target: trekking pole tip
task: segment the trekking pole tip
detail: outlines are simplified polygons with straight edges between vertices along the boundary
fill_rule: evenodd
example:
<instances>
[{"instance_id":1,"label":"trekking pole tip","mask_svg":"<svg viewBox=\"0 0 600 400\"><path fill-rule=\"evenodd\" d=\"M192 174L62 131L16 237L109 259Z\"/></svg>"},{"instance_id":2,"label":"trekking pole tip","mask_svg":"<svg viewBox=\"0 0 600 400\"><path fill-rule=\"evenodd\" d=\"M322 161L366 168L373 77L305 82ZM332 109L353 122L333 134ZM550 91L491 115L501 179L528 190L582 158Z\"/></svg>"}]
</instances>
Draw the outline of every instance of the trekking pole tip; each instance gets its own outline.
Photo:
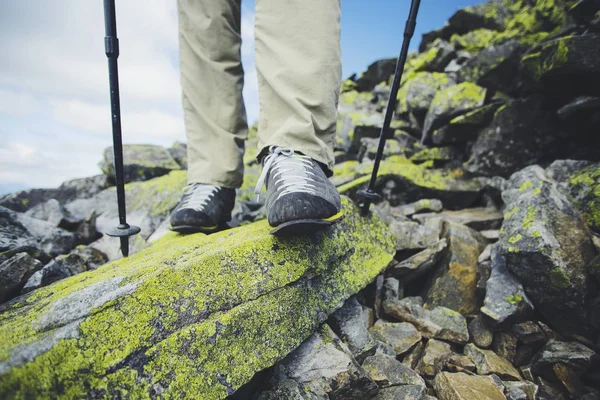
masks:
<instances>
[{"instance_id":1,"label":"trekking pole tip","mask_svg":"<svg viewBox=\"0 0 600 400\"><path fill-rule=\"evenodd\" d=\"M107 235L113 237L120 237L121 251L124 257L128 257L129 253L129 237L137 234L142 230L136 226L131 226L125 223L124 223L106 232Z\"/></svg>"}]
</instances>

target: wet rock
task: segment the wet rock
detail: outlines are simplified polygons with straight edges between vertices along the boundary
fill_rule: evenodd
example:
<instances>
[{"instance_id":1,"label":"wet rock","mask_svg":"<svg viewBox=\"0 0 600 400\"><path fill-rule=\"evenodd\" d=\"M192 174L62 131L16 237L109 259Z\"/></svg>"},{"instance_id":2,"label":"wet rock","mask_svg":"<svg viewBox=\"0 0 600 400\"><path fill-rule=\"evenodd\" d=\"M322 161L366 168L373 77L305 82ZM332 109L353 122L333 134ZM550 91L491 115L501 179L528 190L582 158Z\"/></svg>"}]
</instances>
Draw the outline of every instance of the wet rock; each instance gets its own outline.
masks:
<instances>
[{"instance_id":1,"label":"wet rock","mask_svg":"<svg viewBox=\"0 0 600 400\"><path fill-rule=\"evenodd\" d=\"M590 239L590 231L564 195L560 192L554 183L547 180L542 169L537 166L531 166L513 175L509 182L509 187L502 195L506 205L505 218L501 235L498 245L498 252L506 261L506 266L522 283L529 298L554 329L560 332L585 333L589 328L586 313L586 297L589 291L589 274L588 267L596 255L595 249Z\"/></svg>"},{"instance_id":2,"label":"wet rock","mask_svg":"<svg viewBox=\"0 0 600 400\"><path fill-rule=\"evenodd\" d=\"M454 76L442 73L419 72L410 80L401 87L398 94L398 103L396 111L397 115L402 115L413 112L423 116L428 111L431 103L435 96L437 91L447 88L456 84Z\"/></svg>"},{"instance_id":3,"label":"wet rock","mask_svg":"<svg viewBox=\"0 0 600 400\"><path fill-rule=\"evenodd\" d=\"M29 278L37 271L43 267L42 263L26 253L18 253L0 264L0 303L7 301L16 296L17 296Z\"/></svg>"},{"instance_id":4,"label":"wet rock","mask_svg":"<svg viewBox=\"0 0 600 400\"><path fill-rule=\"evenodd\" d=\"M461 344L466 343L469 339L469 334L466 319L460 314L454 311L444 307L436 307L432 309L427 309L423 308L423 300L419 297L413 297L400 300L392 300L384 302L383 307L385 314L400 321L408 322L415 326L425 338L433 339L431 338L439 339Z\"/></svg>"},{"instance_id":5,"label":"wet rock","mask_svg":"<svg viewBox=\"0 0 600 400\"><path fill-rule=\"evenodd\" d=\"M176 141L171 148L168 149L168 150L172 157L177 163L181 169L187 169L187 144L182 142Z\"/></svg>"},{"instance_id":6,"label":"wet rock","mask_svg":"<svg viewBox=\"0 0 600 400\"><path fill-rule=\"evenodd\" d=\"M433 377L437 375L441 372L450 356L453 354L452 350L449 344L444 342L433 339L430 339L424 349L423 354L415 369L419 374L424 376Z\"/></svg>"},{"instance_id":7,"label":"wet rock","mask_svg":"<svg viewBox=\"0 0 600 400\"><path fill-rule=\"evenodd\" d=\"M489 327L487 322L485 318L479 313L473 320L469 322L468 327L470 336L473 342L479 347L485 348L489 347L492 343L493 339L493 333Z\"/></svg>"},{"instance_id":8,"label":"wet rock","mask_svg":"<svg viewBox=\"0 0 600 400\"><path fill-rule=\"evenodd\" d=\"M4 251L21 246L31 246L39 248L42 251L54 256L67 253L75 246L75 236L71 233L55 227L49 222L36 219L20 213L14 212L4 207L0 207L0 251Z\"/></svg>"},{"instance_id":9,"label":"wet rock","mask_svg":"<svg viewBox=\"0 0 600 400\"><path fill-rule=\"evenodd\" d=\"M0 197L0 206L19 212L24 212L39 204L46 202L51 199L57 200L61 205L77 199L82 199L91 197L109 186L107 179L105 175L98 175L90 177L75 179L67 181L62 184L57 188L43 189L31 189L1 196Z\"/></svg>"},{"instance_id":10,"label":"wet rock","mask_svg":"<svg viewBox=\"0 0 600 400\"><path fill-rule=\"evenodd\" d=\"M424 123L423 136L422 143L430 143L433 132L441 127L459 115L465 113L483 105L487 90L469 82L464 82L460 84L438 91L432 101Z\"/></svg>"},{"instance_id":11,"label":"wet rock","mask_svg":"<svg viewBox=\"0 0 600 400\"><path fill-rule=\"evenodd\" d=\"M389 59L383 59L375 62L368 66L366 71L360 75L360 76L356 81L356 90L363 92L372 90L378 84L389 79L394 73L396 64L396 60L394 57Z\"/></svg>"},{"instance_id":12,"label":"wet rock","mask_svg":"<svg viewBox=\"0 0 600 400\"><path fill-rule=\"evenodd\" d=\"M550 340L542 349L538 354L532 364L532 370L534 374L551 380L556 379L553 367L557 364L561 364L573 369L577 373L582 373L592 365L600 360L597 354L592 350L580 343L576 342L565 342L554 340Z\"/></svg>"},{"instance_id":13,"label":"wet rock","mask_svg":"<svg viewBox=\"0 0 600 400\"><path fill-rule=\"evenodd\" d=\"M412 385L406 385L404 386L397 386L381 389L378 395L372 398L372 400L427 400L426 392L424 387L420 386Z\"/></svg>"},{"instance_id":14,"label":"wet rock","mask_svg":"<svg viewBox=\"0 0 600 400\"><path fill-rule=\"evenodd\" d=\"M420 249L424 249L433 246L439 241L442 229L442 224L441 220L436 220L430 219L430 220L422 224L415 222L403 222L395 221L391 223L389 227L395 239L397 250Z\"/></svg>"},{"instance_id":15,"label":"wet rock","mask_svg":"<svg viewBox=\"0 0 600 400\"><path fill-rule=\"evenodd\" d=\"M277 375L296 381L304 391L319 396L327 396L331 399L353 399L357 400L371 397L378 392L377 385L367 376L365 372L352 357L348 349L335 335L325 323L320 330L307 339L304 343L277 366Z\"/></svg>"},{"instance_id":16,"label":"wet rock","mask_svg":"<svg viewBox=\"0 0 600 400\"><path fill-rule=\"evenodd\" d=\"M494 353L493 351L480 349L469 342L464 349L464 353L473 361L476 366L478 374L483 375L495 374L505 379L514 380L521 380L521 377L519 373L512 365L509 361Z\"/></svg>"},{"instance_id":17,"label":"wet rock","mask_svg":"<svg viewBox=\"0 0 600 400\"><path fill-rule=\"evenodd\" d=\"M458 74L458 82L470 81L494 91L502 91L508 93L513 93L519 90L519 85L522 81L515 78L518 74L521 58L526 50L526 47L521 44L516 40L512 40L508 42L500 45L493 45L486 48L465 63Z\"/></svg>"},{"instance_id":18,"label":"wet rock","mask_svg":"<svg viewBox=\"0 0 600 400\"><path fill-rule=\"evenodd\" d=\"M355 295L345 302L343 306L333 314L330 318L332 328L339 338L347 345L351 352L355 355L363 351L368 346L373 346L374 342L369 333L369 329L370 315L369 310L358 302Z\"/></svg>"},{"instance_id":19,"label":"wet rock","mask_svg":"<svg viewBox=\"0 0 600 400\"><path fill-rule=\"evenodd\" d=\"M449 245L446 258L428 284L426 299L426 308L432 308L438 306L443 306L459 312L464 315L473 314L480 306L481 300L477 293L477 259L487 243L477 232L463 225L447 222L447 238Z\"/></svg>"},{"instance_id":20,"label":"wet rock","mask_svg":"<svg viewBox=\"0 0 600 400\"><path fill-rule=\"evenodd\" d=\"M412 203L398 206L393 209L393 213L409 217L415 214L426 211L434 212L438 212L442 211L443 207L442 202L436 199L422 199Z\"/></svg>"},{"instance_id":21,"label":"wet rock","mask_svg":"<svg viewBox=\"0 0 600 400\"><path fill-rule=\"evenodd\" d=\"M373 338L374 338L388 344L393 347L396 352L396 355L402 355L412 348L415 344L421 340L421 335L417 329L410 323L401 323L383 322L383 320L379 320L369 330Z\"/></svg>"},{"instance_id":22,"label":"wet rock","mask_svg":"<svg viewBox=\"0 0 600 400\"><path fill-rule=\"evenodd\" d=\"M363 362L362 367L372 380L378 384L382 388L391 386L406 385L413 385L425 387L425 382L416 372L399 362L395 357L384 354L367 357Z\"/></svg>"},{"instance_id":23,"label":"wet rock","mask_svg":"<svg viewBox=\"0 0 600 400\"><path fill-rule=\"evenodd\" d=\"M434 145L441 145L458 144L476 140L482 128L486 126L493 120L494 114L501 105L500 103L492 103L494 104L485 105L451 119L447 124L434 131L431 137Z\"/></svg>"},{"instance_id":24,"label":"wet rock","mask_svg":"<svg viewBox=\"0 0 600 400\"><path fill-rule=\"evenodd\" d=\"M428 273L436 268L439 260L443 257L444 251L447 247L447 243L446 239L442 239L430 247L398 263L393 265L388 268L388 273L400 279L405 283L408 283Z\"/></svg>"},{"instance_id":25,"label":"wet rock","mask_svg":"<svg viewBox=\"0 0 600 400\"><path fill-rule=\"evenodd\" d=\"M565 139L555 115L544 103L543 97L533 96L512 101L503 106L496 112L493 122L480 133L471 151L471 156L466 166L470 172L491 176L496 175L506 177L519 169L531 164L553 160L557 158L562 150L561 145L566 143Z\"/></svg>"},{"instance_id":26,"label":"wet rock","mask_svg":"<svg viewBox=\"0 0 600 400\"><path fill-rule=\"evenodd\" d=\"M600 35L582 35L580 36L568 36L548 41L535 48L523 57L521 62L522 68L531 78L545 89L556 93L560 93L564 96L572 95L597 95L600 91L600 53L596 45L600 39Z\"/></svg>"},{"instance_id":27,"label":"wet rock","mask_svg":"<svg viewBox=\"0 0 600 400\"><path fill-rule=\"evenodd\" d=\"M173 158L169 150L163 147L155 145L123 145L123 175L125 183L136 181L143 181L164 175L173 170L179 170L181 167ZM104 158L100 165L102 172L106 175L109 182L114 184L113 149L110 147L104 150L103 156Z\"/></svg>"},{"instance_id":28,"label":"wet rock","mask_svg":"<svg viewBox=\"0 0 600 400\"><path fill-rule=\"evenodd\" d=\"M424 223L434 218L461 224L477 230L490 229L494 229L499 228L503 219L503 214L494 208L472 208L456 211L445 211L438 213L431 213L419 214L412 217L414 219L422 223Z\"/></svg>"},{"instance_id":29,"label":"wet rock","mask_svg":"<svg viewBox=\"0 0 600 400\"><path fill-rule=\"evenodd\" d=\"M437 396L439 400L506 400L503 393L494 382L492 378L485 376L474 376L463 373L454 373L442 372L436 376L433 383Z\"/></svg>"},{"instance_id":30,"label":"wet rock","mask_svg":"<svg viewBox=\"0 0 600 400\"><path fill-rule=\"evenodd\" d=\"M525 292L523 286L508 269L506 265L506 257L499 253L501 252L495 244L491 253L491 269L490 276L486 283L486 290L484 302L481 312L488 317L498 325L513 323L527 319L533 313L533 306Z\"/></svg>"}]
</instances>

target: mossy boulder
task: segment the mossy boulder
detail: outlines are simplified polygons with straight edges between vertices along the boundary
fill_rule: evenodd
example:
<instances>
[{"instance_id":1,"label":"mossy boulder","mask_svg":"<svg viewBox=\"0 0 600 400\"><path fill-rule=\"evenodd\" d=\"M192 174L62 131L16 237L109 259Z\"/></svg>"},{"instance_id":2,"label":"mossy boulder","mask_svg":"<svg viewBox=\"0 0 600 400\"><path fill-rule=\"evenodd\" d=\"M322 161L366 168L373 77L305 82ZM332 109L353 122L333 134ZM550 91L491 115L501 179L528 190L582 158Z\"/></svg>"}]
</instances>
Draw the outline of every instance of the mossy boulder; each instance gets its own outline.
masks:
<instances>
[{"instance_id":1,"label":"mossy boulder","mask_svg":"<svg viewBox=\"0 0 600 400\"><path fill-rule=\"evenodd\" d=\"M428 169L424 164L418 165L401 156L390 156L380 164L376 189L380 191L386 188L386 197L393 205L410 203L425 198L435 198L441 200L447 209L458 209L470 206L478 197L483 187L479 181L465 179L460 171ZM337 168L339 174L337 178L339 192L352 196L360 189L364 189L368 184L373 165L369 163L348 162Z\"/></svg>"},{"instance_id":2,"label":"mossy boulder","mask_svg":"<svg viewBox=\"0 0 600 400\"><path fill-rule=\"evenodd\" d=\"M597 254L591 240L591 233L582 218L556 184L547 178L543 169L538 166L530 166L513 175L509 181L509 186L502 194L506 209L497 249L499 255L505 258L507 267L524 286L525 292L536 308L546 319L554 329L563 332L585 334L589 328L587 312L587 301L595 289L591 281L589 268Z\"/></svg>"},{"instance_id":3,"label":"mossy boulder","mask_svg":"<svg viewBox=\"0 0 600 400\"><path fill-rule=\"evenodd\" d=\"M346 199L343 203L344 220L334 227L310 236L280 239L268 234L271 227L264 221L209 236L169 234L142 252L92 271L72 277L13 300L0 308L0 398L52 398L129 397L134 398L202 396L206 400L224 398L252 378L254 373L272 365L301 344L343 301L373 280L392 259L393 243L383 224L373 216L360 217L357 208Z\"/></svg>"},{"instance_id":4,"label":"mossy boulder","mask_svg":"<svg viewBox=\"0 0 600 400\"><path fill-rule=\"evenodd\" d=\"M491 122L497 109L503 104L500 103L495 103L483 106L461 115L450 120L448 124L434 131L431 138L433 145L444 145L464 143L475 140L480 130Z\"/></svg>"},{"instance_id":5,"label":"mossy boulder","mask_svg":"<svg viewBox=\"0 0 600 400\"><path fill-rule=\"evenodd\" d=\"M424 124L422 141L430 144L432 132L444 125L454 118L483 105L486 97L486 89L470 82L464 82L458 85L448 87L437 92L430 105Z\"/></svg>"},{"instance_id":6,"label":"mossy boulder","mask_svg":"<svg viewBox=\"0 0 600 400\"><path fill-rule=\"evenodd\" d=\"M181 167L173 157L169 150L161 146L153 145L123 145L123 174L125 183L136 181L143 181L164 175L173 170L181 169ZM103 160L100 164L101 171L107 176L108 181L114 184L113 148L110 147L104 150L103 156Z\"/></svg>"},{"instance_id":7,"label":"mossy boulder","mask_svg":"<svg viewBox=\"0 0 600 400\"><path fill-rule=\"evenodd\" d=\"M566 96L583 95L597 95L600 91L600 49L597 45L600 41L600 35L584 35L580 36L568 36L549 41L532 50L521 59L522 68L527 75L546 90Z\"/></svg>"},{"instance_id":8,"label":"mossy boulder","mask_svg":"<svg viewBox=\"0 0 600 400\"><path fill-rule=\"evenodd\" d=\"M453 86L456 82L453 76L443 73L419 72L409 81L404 84L400 89L398 93L398 105L396 111L397 115L403 115L412 112L423 115L429 110L429 107L437 91Z\"/></svg>"}]
</instances>

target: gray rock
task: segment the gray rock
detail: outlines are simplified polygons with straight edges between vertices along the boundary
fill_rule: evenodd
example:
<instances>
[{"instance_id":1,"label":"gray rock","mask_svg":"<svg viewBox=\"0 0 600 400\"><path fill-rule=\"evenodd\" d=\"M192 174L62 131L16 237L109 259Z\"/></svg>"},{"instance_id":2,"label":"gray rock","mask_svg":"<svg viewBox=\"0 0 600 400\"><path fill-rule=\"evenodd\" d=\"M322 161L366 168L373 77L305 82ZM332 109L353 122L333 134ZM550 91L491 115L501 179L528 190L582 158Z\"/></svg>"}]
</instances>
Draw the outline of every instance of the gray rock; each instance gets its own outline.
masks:
<instances>
[{"instance_id":1,"label":"gray rock","mask_svg":"<svg viewBox=\"0 0 600 400\"><path fill-rule=\"evenodd\" d=\"M404 386L397 386L381 389L378 395L372 398L372 400L426 400L427 398L425 388L421 386L411 385L406 385Z\"/></svg>"},{"instance_id":2,"label":"gray rock","mask_svg":"<svg viewBox=\"0 0 600 400\"><path fill-rule=\"evenodd\" d=\"M505 177L528 165L550 161L555 159L568 148L556 116L552 110L546 105L543 97L537 95L530 97L512 101L498 109L492 123L486 128L482 130L471 150L471 156L466 165L467 170L474 173L489 176L500 176Z\"/></svg>"},{"instance_id":3,"label":"gray rock","mask_svg":"<svg viewBox=\"0 0 600 400\"><path fill-rule=\"evenodd\" d=\"M490 276L491 272L491 261L484 261L482 262L478 262L477 269L477 273L479 278L477 284L477 289L478 293L481 297L485 297L487 285L487 282Z\"/></svg>"},{"instance_id":4,"label":"gray rock","mask_svg":"<svg viewBox=\"0 0 600 400\"><path fill-rule=\"evenodd\" d=\"M399 300L401 297L401 292L400 281L397 279L392 277L388 277L384 279L383 297L383 301L390 300Z\"/></svg>"},{"instance_id":5,"label":"gray rock","mask_svg":"<svg viewBox=\"0 0 600 400\"><path fill-rule=\"evenodd\" d=\"M24 212L37 205L45 202L51 199L57 200L61 205L74 200L88 198L105 189L109 186L105 175L92 176L92 177L76 179L67 181L62 184L57 188L45 189L31 189L2 196L0 196L0 206L19 212Z\"/></svg>"},{"instance_id":6,"label":"gray rock","mask_svg":"<svg viewBox=\"0 0 600 400\"><path fill-rule=\"evenodd\" d=\"M369 329L371 317L369 310L358 302L355 295L346 301L342 307L333 314L330 318L332 328L339 337L348 347L354 356L369 348L374 346L374 341L369 333Z\"/></svg>"},{"instance_id":7,"label":"gray rock","mask_svg":"<svg viewBox=\"0 0 600 400\"><path fill-rule=\"evenodd\" d=\"M546 168L545 173L548 178L552 180L562 184L567 182L570 178L583 170L594 165L594 163L590 161L580 160L572 160L557 160L553 162Z\"/></svg>"},{"instance_id":8,"label":"gray rock","mask_svg":"<svg viewBox=\"0 0 600 400\"><path fill-rule=\"evenodd\" d=\"M366 71L356 80L356 89L361 92L372 90L378 84L389 79L394 74L396 62L396 58L392 58L388 59L383 59L375 62L368 66Z\"/></svg>"},{"instance_id":9,"label":"gray rock","mask_svg":"<svg viewBox=\"0 0 600 400\"><path fill-rule=\"evenodd\" d=\"M331 399L348 400L358 400L371 397L378 393L378 387L367 375L354 359L349 350L325 323L322 328L310 337L297 349L288 355L276 368L278 375L293 380L306 392L319 396L327 396Z\"/></svg>"},{"instance_id":10,"label":"gray rock","mask_svg":"<svg viewBox=\"0 0 600 400\"><path fill-rule=\"evenodd\" d=\"M27 253L18 253L0 264L0 303L9 300L14 297L17 296L27 281L36 271L40 270L43 266L41 262L32 257Z\"/></svg>"},{"instance_id":11,"label":"gray rock","mask_svg":"<svg viewBox=\"0 0 600 400\"><path fill-rule=\"evenodd\" d=\"M423 354L415 369L415 371L424 376L433 377L442 371L453 352L449 344L434 339L430 339L424 349Z\"/></svg>"},{"instance_id":12,"label":"gray rock","mask_svg":"<svg viewBox=\"0 0 600 400\"><path fill-rule=\"evenodd\" d=\"M451 372L467 372L465 371L476 372L476 367L470 358L464 355L460 354L453 353L448 359L446 363L445 369Z\"/></svg>"},{"instance_id":13,"label":"gray rock","mask_svg":"<svg viewBox=\"0 0 600 400\"><path fill-rule=\"evenodd\" d=\"M426 308L433 308L437 306L443 306L459 312L465 315L470 315L475 313L481 305L481 299L478 294L477 287L477 259L487 244L486 240L477 232L463 225L447 222L446 239L450 244L445 258L440 262L440 266L430 278L424 290L426 294Z\"/></svg>"},{"instance_id":14,"label":"gray rock","mask_svg":"<svg viewBox=\"0 0 600 400\"><path fill-rule=\"evenodd\" d=\"M487 376L474 376L463 373L454 373L442 372L436 376L433 382L434 387L439 400L506 400L504 394L491 377Z\"/></svg>"},{"instance_id":15,"label":"gray rock","mask_svg":"<svg viewBox=\"0 0 600 400\"><path fill-rule=\"evenodd\" d=\"M395 221L390 224L390 230L395 238L397 250L424 249L429 247L435 244L439 241L442 230L442 222L439 220L434 220L432 219L426 223L422 224L414 222L403 222Z\"/></svg>"},{"instance_id":16,"label":"gray rock","mask_svg":"<svg viewBox=\"0 0 600 400\"><path fill-rule=\"evenodd\" d=\"M446 124L456 117L483 105L487 90L469 82L464 82L460 84L438 91L432 101L424 123L422 143L430 143L433 132Z\"/></svg>"},{"instance_id":17,"label":"gray rock","mask_svg":"<svg viewBox=\"0 0 600 400\"><path fill-rule=\"evenodd\" d=\"M402 361L403 365L404 365L412 369L416 368L422 357L425 348L425 344L421 341L414 346L404 357Z\"/></svg>"},{"instance_id":18,"label":"gray rock","mask_svg":"<svg viewBox=\"0 0 600 400\"><path fill-rule=\"evenodd\" d=\"M187 153L187 144L182 142L176 141L171 148L168 149L168 150L172 157L179 165L181 169L187 169L188 164Z\"/></svg>"},{"instance_id":19,"label":"gray rock","mask_svg":"<svg viewBox=\"0 0 600 400\"><path fill-rule=\"evenodd\" d=\"M516 39L500 45L493 45L488 47L472 58L468 60L458 74L459 82L470 81L494 91L502 91L508 93L512 93L520 89L521 81L514 78L518 73L520 60L525 51L525 47Z\"/></svg>"},{"instance_id":20,"label":"gray rock","mask_svg":"<svg viewBox=\"0 0 600 400\"><path fill-rule=\"evenodd\" d=\"M590 289L589 272L588 267L596 256L596 251L590 238L591 233L579 214L552 181L547 180L542 169L537 166L531 166L513 175L509 182L509 188L503 192L502 196L506 204L505 221L503 225L503 232L497 245L498 252L506 261L506 266L522 283L529 298L554 329L560 332L585 333L590 329L586 312L586 299Z\"/></svg>"},{"instance_id":21,"label":"gray rock","mask_svg":"<svg viewBox=\"0 0 600 400\"><path fill-rule=\"evenodd\" d=\"M368 357L363 362L362 367L374 382L378 384L380 388L402 385L415 385L425 387L425 381L414 371L400 362L393 356L380 354Z\"/></svg>"},{"instance_id":22,"label":"gray rock","mask_svg":"<svg viewBox=\"0 0 600 400\"><path fill-rule=\"evenodd\" d=\"M419 72L410 80L403 85L399 92L399 100L396 114L403 115L412 112L422 116L428 111L431 103L435 96L437 91L447 88L456 84L455 78L451 75L441 73Z\"/></svg>"},{"instance_id":23,"label":"gray rock","mask_svg":"<svg viewBox=\"0 0 600 400\"><path fill-rule=\"evenodd\" d=\"M449 73L454 73L459 71L472 56L471 53L464 50L459 50L456 54L456 58L450 61L450 63L445 67L444 72Z\"/></svg>"},{"instance_id":24,"label":"gray rock","mask_svg":"<svg viewBox=\"0 0 600 400\"><path fill-rule=\"evenodd\" d=\"M482 263L490 260L491 258L491 253L494 245L488 244L478 258L478 262L481 264Z\"/></svg>"},{"instance_id":25,"label":"gray rock","mask_svg":"<svg viewBox=\"0 0 600 400\"><path fill-rule=\"evenodd\" d=\"M0 251L4 251L21 246L33 246L53 256L67 253L75 246L75 236L71 233L55 227L51 223L33 218L20 213L14 212L4 207L0 207Z\"/></svg>"},{"instance_id":26,"label":"gray rock","mask_svg":"<svg viewBox=\"0 0 600 400\"><path fill-rule=\"evenodd\" d=\"M512 326L512 331L515 335L522 343L529 344L535 343L546 342L548 339L545 333L538 324L533 321L526 321Z\"/></svg>"},{"instance_id":27,"label":"gray rock","mask_svg":"<svg viewBox=\"0 0 600 400\"><path fill-rule=\"evenodd\" d=\"M482 314L478 314L474 319L470 321L468 325L469 331L470 336L473 342L479 347L486 348L492 345L493 337L493 333L489 326L488 327L489 323L486 319Z\"/></svg>"},{"instance_id":28,"label":"gray rock","mask_svg":"<svg viewBox=\"0 0 600 400\"><path fill-rule=\"evenodd\" d=\"M525 320L533 313L533 306L525 292L523 286L507 268L505 256L502 256L496 244L492 250L492 259L490 276L486 283L486 292L483 306L480 311L497 324L507 324Z\"/></svg>"},{"instance_id":29,"label":"gray rock","mask_svg":"<svg viewBox=\"0 0 600 400\"><path fill-rule=\"evenodd\" d=\"M431 136L432 142L436 146L458 144L474 141L482 129L492 121L494 114L501 105L501 103L497 102L491 104L485 105L451 119L447 124L435 130Z\"/></svg>"},{"instance_id":30,"label":"gray rock","mask_svg":"<svg viewBox=\"0 0 600 400\"><path fill-rule=\"evenodd\" d=\"M585 371L592 365L600 360L598 356L594 351L580 343L576 342L565 342L554 340L550 340L537 355L532 364L532 372L536 375L552 380L556 379L553 367L557 364L562 364L572 369L577 373L581 373Z\"/></svg>"},{"instance_id":31,"label":"gray rock","mask_svg":"<svg viewBox=\"0 0 600 400\"><path fill-rule=\"evenodd\" d=\"M413 346L421 340L421 335L417 329L410 323L401 323L383 322L383 320L379 320L369 330L373 338L381 341L393 347L398 356L403 354L410 350Z\"/></svg>"},{"instance_id":32,"label":"gray rock","mask_svg":"<svg viewBox=\"0 0 600 400\"><path fill-rule=\"evenodd\" d=\"M163 147L155 145L134 145L123 145L123 175L125 183L136 181L143 181L164 175L173 170L181 169L180 165L174 160L169 150ZM112 146L104 150L103 156L104 158L100 165L101 170L107 177L108 181L114 184L113 151Z\"/></svg>"},{"instance_id":33,"label":"gray rock","mask_svg":"<svg viewBox=\"0 0 600 400\"><path fill-rule=\"evenodd\" d=\"M499 239L500 231L498 230L484 230L480 231L480 234L490 241L496 241Z\"/></svg>"},{"instance_id":34,"label":"gray rock","mask_svg":"<svg viewBox=\"0 0 600 400\"><path fill-rule=\"evenodd\" d=\"M572 200L575 207L581 214L585 223L596 233L596 240L600 235L600 217L597 210L600 203L600 163L597 163L574 173L566 179L567 192Z\"/></svg>"},{"instance_id":35,"label":"gray rock","mask_svg":"<svg viewBox=\"0 0 600 400\"><path fill-rule=\"evenodd\" d=\"M456 343L463 344L469 340L469 334L466 319L459 313L444 307L436 307L432 309L427 309L423 308L422 298L406 298L402 300L392 300L384 302L383 308L386 315L395 319L413 324L421 333L425 337L430 339L434 338L449 341Z\"/></svg>"},{"instance_id":36,"label":"gray rock","mask_svg":"<svg viewBox=\"0 0 600 400\"><path fill-rule=\"evenodd\" d=\"M55 199L51 199L47 201L39 204L29 209L25 214L31 217L49 222L56 227L58 227L64 219L73 219L68 214L62 205Z\"/></svg>"},{"instance_id":37,"label":"gray rock","mask_svg":"<svg viewBox=\"0 0 600 400\"><path fill-rule=\"evenodd\" d=\"M506 389L507 395L507 400L511 399L518 400L516 399L529 400L537 400L538 386L532 382L526 381L505 381L503 383Z\"/></svg>"},{"instance_id":38,"label":"gray rock","mask_svg":"<svg viewBox=\"0 0 600 400\"><path fill-rule=\"evenodd\" d=\"M434 213L418 214L413 216L414 219L422 223L424 223L432 219L440 219L465 225L477 230L492 229L496 229L500 227L503 219L503 214L494 208L472 208L468 209L453 211L445 211L438 213Z\"/></svg>"},{"instance_id":39,"label":"gray rock","mask_svg":"<svg viewBox=\"0 0 600 400\"><path fill-rule=\"evenodd\" d=\"M572 117L583 112L586 112L590 110L596 110L600 109L600 98L591 96L580 96L575 99L562 107L557 111L558 116L563 120L567 120Z\"/></svg>"},{"instance_id":40,"label":"gray rock","mask_svg":"<svg viewBox=\"0 0 600 400\"><path fill-rule=\"evenodd\" d=\"M540 85L546 90L555 93L559 93L566 98L582 95L597 95L600 91L600 83L598 79L600 75L600 52L598 52L597 45L600 35L577 35L567 36L548 41L533 49L522 58L521 62L522 70L534 81ZM556 59L558 53L562 55L559 63L551 61ZM560 76L560 80L555 80L555 76ZM569 49L561 53L561 49Z\"/></svg>"},{"instance_id":41,"label":"gray rock","mask_svg":"<svg viewBox=\"0 0 600 400\"><path fill-rule=\"evenodd\" d=\"M285 380L278 381L276 387L271 390L263 392L259 395L258 400L307 400L302 394L300 389L298 385L295 381L288 379L283 379ZM325 397L323 397L323 400L328 399Z\"/></svg>"},{"instance_id":42,"label":"gray rock","mask_svg":"<svg viewBox=\"0 0 600 400\"><path fill-rule=\"evenodd\" d=\"M447 243L446 239L442 239L432 246L388 268L388 273L400 279L405 283L409 283L415 279L428 273L434 269L437 265L439 260L442 258L447 247Z\"/></svg>"},{"instance_id":43,"label":"gray rock","mask_svg":"<svg viewBox=\"0 0 600 400\"><path fill-rule=\"evenodd\" d=\"M409 216L425 211L440 212L443 208L442 201L435 199L422 199L412 203L399 206L393 208L392 213L395 214L397 213L405 216Z\"/></svg>"},{"instance_id":44,"label":"gray rock","mask_svg":"<svg viewBox=\"0 0 600 400\"><path fill-rule=\"evenodd\" d=\"M473 362L476 366L478 374L483 375L495 374L505 379L514 380L520 380L522 379L518 371L509 361L494 353L493 351L481 349L470 343L464 347L464 352Z\"/></svg>"},{"instance_id":45,"label":"gray rock","mask_svg":"<svg viewBox=\"0 0 600 400\"><path fill-rule=\"evenodd\" d=\"M492 349L495 353L513 363L515 362L515 360L517 349L517 343L518 339L513 335L509 333L501 332L497 332L494 336L492 345Z\"/></svg>"}]
</instances>

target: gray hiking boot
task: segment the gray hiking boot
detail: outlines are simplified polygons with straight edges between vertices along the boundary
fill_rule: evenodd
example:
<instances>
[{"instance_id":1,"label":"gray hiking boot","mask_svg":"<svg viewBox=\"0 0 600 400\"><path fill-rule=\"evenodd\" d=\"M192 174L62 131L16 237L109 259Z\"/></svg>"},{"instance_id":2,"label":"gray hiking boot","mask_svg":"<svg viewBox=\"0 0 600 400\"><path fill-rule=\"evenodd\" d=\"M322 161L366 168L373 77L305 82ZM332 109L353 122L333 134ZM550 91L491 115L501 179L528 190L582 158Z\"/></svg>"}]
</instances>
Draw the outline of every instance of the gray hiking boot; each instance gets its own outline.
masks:
<instances>
[{"instance_id":1,"label":"gray hiking boot","mask_svg":"<svg viewBox=\"0 0 600 400\"><path fill-rule=\"evenodd\" d=\"M236 193L234 189L211 185L196 183L185 186L181 200L171 216L171 230L183 233L201 232L210 233L220 230L226 227L225 223L231 219L231 212L234 206Z\"/></svg>"},{"instance_id":2,"label":"gray hiking boot","mask_svg":"<svg viewBox=\"0 0 600 400\"><path fill-rule=\"evenodd\" d=\"M302 233L319 225L331 225L342 217L340 196L335 187L327 177L318 163L311 158L285 148L270 146L268 155L263 159L263 171L257 183L256 193L260 193L262 186L266 183L267 193L266 207L268 221L271 226L277 228L271 233L292 234Z\"/></svg>"}]
</instances>

